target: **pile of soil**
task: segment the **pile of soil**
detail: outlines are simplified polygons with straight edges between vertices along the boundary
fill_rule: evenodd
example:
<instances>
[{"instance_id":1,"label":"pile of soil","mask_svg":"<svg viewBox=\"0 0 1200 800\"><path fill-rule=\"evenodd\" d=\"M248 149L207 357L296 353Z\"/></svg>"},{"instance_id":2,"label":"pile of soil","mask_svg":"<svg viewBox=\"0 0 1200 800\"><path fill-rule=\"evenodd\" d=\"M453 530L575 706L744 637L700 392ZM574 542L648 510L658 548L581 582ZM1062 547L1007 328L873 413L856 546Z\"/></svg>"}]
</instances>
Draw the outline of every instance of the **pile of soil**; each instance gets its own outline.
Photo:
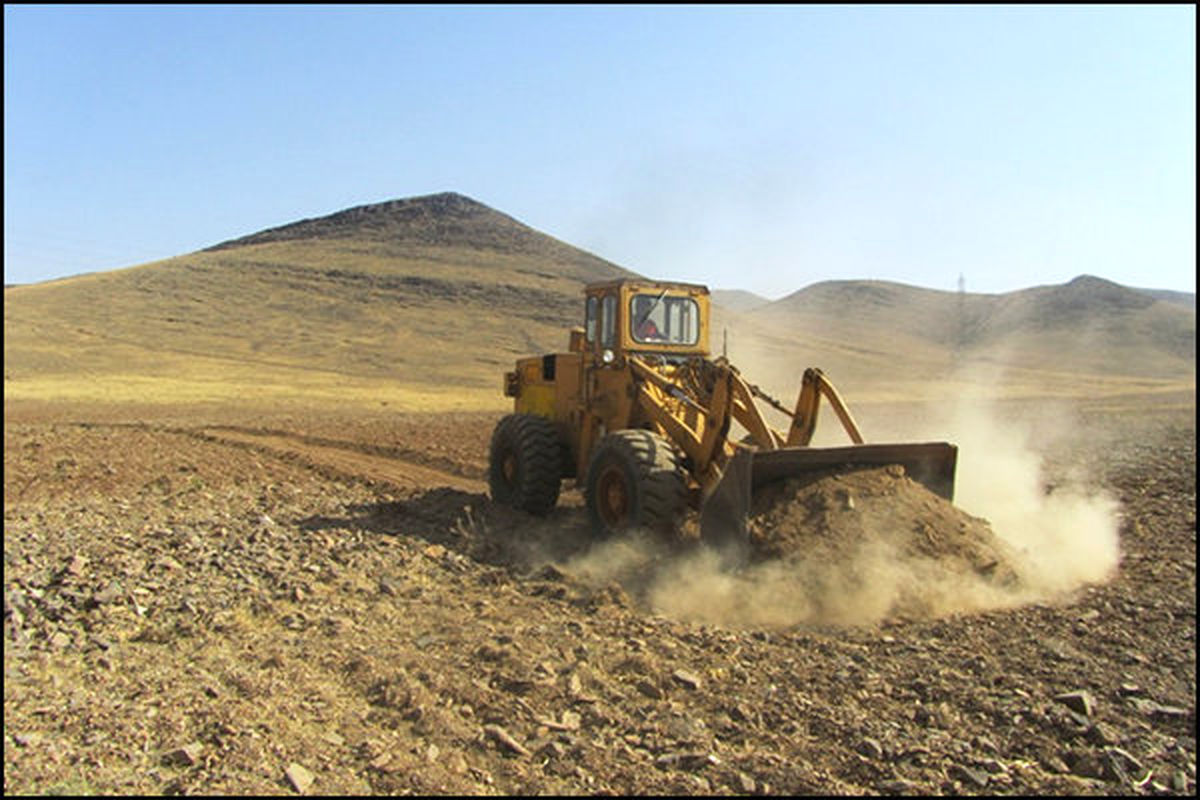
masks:
<instances>
[{"instance_id":1,"label":"pile of soil","mask_svg":"<svg viewBox=\"0 0 1200 800\"><path fill-rule=\"evenodd\" d=\"M987 520L970 515L907 476L901 465L842 471L824 471L768 485L756 493L748 522L751 561L777 560L804 567L809 574L836 573L850 586L861 587L878 580L881 568L920 577L898 593L894 609L913 615L920 609L930 610L925 592L943 592L945 584L981 581L996 587L1014 588L1019 582L1015 552L994 534Z\"/></svg>"}]
</instances>

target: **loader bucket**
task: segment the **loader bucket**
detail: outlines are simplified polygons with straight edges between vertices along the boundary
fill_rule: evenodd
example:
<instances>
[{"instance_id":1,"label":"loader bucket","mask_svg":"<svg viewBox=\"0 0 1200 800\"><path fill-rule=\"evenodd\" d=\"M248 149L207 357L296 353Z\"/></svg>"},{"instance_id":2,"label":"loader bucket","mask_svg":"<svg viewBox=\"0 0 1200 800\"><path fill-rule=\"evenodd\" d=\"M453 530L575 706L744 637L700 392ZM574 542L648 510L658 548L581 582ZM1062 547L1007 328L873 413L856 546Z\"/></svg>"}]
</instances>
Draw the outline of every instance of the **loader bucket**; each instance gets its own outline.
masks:
<instances>
[{"instance_id":1,"label":"loader bucket","mask_svg":"<svg viewBox=\"0 0 1200 800\"><path fill-rule=\"evenodd\" d=\"M957 454L956 446L942 442L894 444L862 444L834 447L798 447L764 450L739 449L729 460L721 478L704 501L700 515L701 536L704 541L719 548L744 547L747 541L747 520L756 491L767 484L816 472L900 464L909 477L947 500L952 502Z\"/></svg>"}]
</instances>

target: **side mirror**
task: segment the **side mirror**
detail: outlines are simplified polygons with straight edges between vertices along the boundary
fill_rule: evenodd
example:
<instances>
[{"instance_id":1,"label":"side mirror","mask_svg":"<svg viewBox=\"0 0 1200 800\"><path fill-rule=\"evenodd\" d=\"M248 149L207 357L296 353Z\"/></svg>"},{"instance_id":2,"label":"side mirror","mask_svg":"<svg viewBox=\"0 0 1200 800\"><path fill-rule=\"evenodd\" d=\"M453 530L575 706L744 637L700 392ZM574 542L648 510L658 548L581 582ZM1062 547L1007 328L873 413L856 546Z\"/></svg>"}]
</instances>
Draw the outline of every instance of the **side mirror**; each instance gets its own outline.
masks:
<instances>
[{"instance_id":1,"label":"side mirror","mask_svg":"<svg viewBox=\"0 0 1200 800\"><path fill-rule=\"evenodd\" d=\"M570 330L569 337L569 351L576 353L583 353L586 347L585 338L585 332L583 328L579 327L575 327Z\"/></svg>"}]
</instances>

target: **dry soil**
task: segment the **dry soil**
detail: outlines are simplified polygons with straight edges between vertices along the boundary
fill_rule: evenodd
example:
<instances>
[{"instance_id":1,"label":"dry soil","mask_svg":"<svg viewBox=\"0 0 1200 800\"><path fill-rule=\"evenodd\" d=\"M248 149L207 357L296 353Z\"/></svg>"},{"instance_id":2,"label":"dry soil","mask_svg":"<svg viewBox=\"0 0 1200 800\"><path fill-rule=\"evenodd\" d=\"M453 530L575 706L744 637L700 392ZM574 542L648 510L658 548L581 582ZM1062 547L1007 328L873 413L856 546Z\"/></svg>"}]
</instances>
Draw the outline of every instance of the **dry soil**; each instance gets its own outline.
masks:
<instances>
[{"instance_id":1,"label":"dry soil","mask_svg":"<svg viewBox=\"0 0 1200 800\"><path fill-rule=\"evenodd\" d=\"M1120 566L1108 577L1042 596L1021 595L1022 564L982 519L925 499L894 472L842 477L798 488L756 511L757 561L738 575L721 573L703 553L636 538L591 544L578 492L568 491L549 518L537 519L490 504L484 480L487 441L498 414L270 417L189 411L143 415L5 404L5 791L13 793L710 793L1083 794L1195 792L1195 412L1090 418L1081 433L1047 453L1048 485L1072 470L1119 501ZM880 556L884 564L912 566L922 586L937 584L936 569L975 580L1009 601L954 605L957 588L931 593L907 584L881 602L834 603L881 582L863 555ZM788 575L766 594L752 587Z\"/></svg>"}]
</instances>

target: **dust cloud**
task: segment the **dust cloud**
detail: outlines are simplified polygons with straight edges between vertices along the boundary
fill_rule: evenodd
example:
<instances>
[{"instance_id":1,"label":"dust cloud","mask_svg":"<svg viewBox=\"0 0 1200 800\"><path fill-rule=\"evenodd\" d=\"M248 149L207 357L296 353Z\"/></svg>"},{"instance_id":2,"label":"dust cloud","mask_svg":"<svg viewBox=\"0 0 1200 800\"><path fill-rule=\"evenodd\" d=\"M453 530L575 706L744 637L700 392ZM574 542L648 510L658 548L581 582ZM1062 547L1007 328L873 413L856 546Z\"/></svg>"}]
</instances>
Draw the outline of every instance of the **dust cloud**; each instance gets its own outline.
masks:
<instances>
[{"instance_id":1,"label":"dust cloud","mask_svg":"<svg viewBox=\"0 0 1200 800\"><path fill-rule=\"evenodd\" d=\"M959 444L956 504L967 511L989 520L995 533L1014 548L1019 572L1032 600L1060 595L1084 584L1102 582L1114 575L1119 563L1119 503L1107 493L1088 489L1079 474L1064 476L1062 481L1050 488L1045 488L1044 457L1033 448L1034 429L1014 421L1001 423L996 412L984 406L963 406L947 421L946 438ZM1063 428L1070 424L1065 416L1048 411L1058 422L1049 426L1064 435Z\"/></svg>"},{"instance_id":2,"label":"dust cloud","mask_svg":"<svg viewBox=\"0 0 1200 800\"><path fill-rule=\"evenodd\" d=\"M737 626L842 625L872 624L887 619L933 618L1063 599L1082 586L1111 579L1119 565L1118 503L1105 493L1087 489L1081 478L1064 478L1047 491L1042 456L1036 448L1037 426L1002 419L999 413L980 404L967 404L950 413L908 415L908 431L891 435L886 426L867 419L868 441L951 441L959 446L955 503L950 505L915 485L895 499L877 499L875 514L861 501L857 510L826 518L787 556L730 569L727 557L703 546L681 553L646 533L599 542L563 566L589 583L618 583L652 612L680 619ZM934 511L926 535L938 543L973 535L997 554L999 569L982 569L958 552L923 552L910 543L924 524L906 515L923 504ZM1062 432L1066 417L1042 425Z\"/></svg>"}]
</instances>

